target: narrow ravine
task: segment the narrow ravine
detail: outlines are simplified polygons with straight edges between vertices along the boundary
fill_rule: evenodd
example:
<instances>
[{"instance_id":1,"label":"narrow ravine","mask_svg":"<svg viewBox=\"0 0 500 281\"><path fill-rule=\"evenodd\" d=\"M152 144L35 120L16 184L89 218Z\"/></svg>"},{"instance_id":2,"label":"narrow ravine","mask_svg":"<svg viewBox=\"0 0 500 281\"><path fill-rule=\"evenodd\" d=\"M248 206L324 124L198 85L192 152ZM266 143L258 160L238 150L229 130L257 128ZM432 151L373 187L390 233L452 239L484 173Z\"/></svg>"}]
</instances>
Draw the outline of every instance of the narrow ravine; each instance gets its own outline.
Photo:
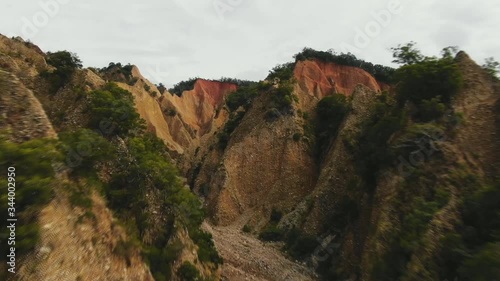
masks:
<instances>
[{"instance_id":1,"label":"narrow ravine","mask_svg":"<svg viewBox=\"0 0 500 281\"><path fill-rule=\"evenodd\" d=\"M229 226L222 227L210 225L209 223L205 222L202 227L213 235L214 242L220 255L223 257L224 261L222 268L222 280L233 281L253 280L260 281L312 281L318 279L310 269L300 264L287 259L281 251L272 245L262 242L252 235L244 233L240 230L242 226L239 222Z\"/></svg>"}]
</instances>

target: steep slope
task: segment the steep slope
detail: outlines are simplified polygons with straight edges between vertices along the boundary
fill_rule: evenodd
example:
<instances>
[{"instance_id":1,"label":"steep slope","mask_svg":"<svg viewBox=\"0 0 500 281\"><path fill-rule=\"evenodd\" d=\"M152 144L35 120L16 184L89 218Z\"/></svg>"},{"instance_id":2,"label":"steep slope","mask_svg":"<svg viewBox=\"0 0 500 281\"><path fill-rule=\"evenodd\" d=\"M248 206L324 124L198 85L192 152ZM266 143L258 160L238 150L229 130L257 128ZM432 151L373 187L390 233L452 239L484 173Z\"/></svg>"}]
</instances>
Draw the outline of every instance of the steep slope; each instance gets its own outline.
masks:
<instances>
[{"instance_id":1,"label":"steep slope","mask_svg":"<svg viewBox=\"0 0 500 281\"><path fill-rule=\"evenodd\" d=\"M224 103L225 96L237 90L237 86L234 84L198 79L194 85L193 90L183 92L181 96L173 95L167 95L160 101L163 108L167 109L173 108L180 115L180 119L188 125L192 130L195 136L199 138L219 127L226 120L218 120L218 113Z\"/></svg>"},{"instance_id":2,"label":"steep slope","mask_svg":"<svg viewBox=\"0 0 500 281\"><path fill-rule=\"evenodd\" d=\"M72 185L76 183L61 179L62 183L56 196L52 202L42 210L39 220L41 226L40 241L35 253L22 261L22 265L19 271L19 280L128 280L132 281L139 280L150 281L154 280L138 248L123 253L120 247L129 240L125 230L117 224L110 211L100 195L92 194L93 207L90 212L94 214L94 218L86 218L86 211L78 208L73 208L68 200L68 195L63 192L64 184Z\"/></svg>"},{"instance_id":3,"label":"steep slope","mask_svg":"<svg viewBox=\"0 0 500 281\"><path fill-rule=\"evenodd\" d=\"M346 188L351 184L356 181L357 175L352 151L349 147L349 140L355 139L363 128L364 122L371 117L376 100L376 94L369 88L361 84L356 87L352 94L352 113L346 117L338 134L327 153L314 189L309 196L313 199L310 199L309 208L298 208L281 222L288 227L294 226L301 227L311 233L320 234L324 232L326 227L330 227L333 222L326 220L327 214L332 214L334 209L341 205L342 201L349 192ZM303 223L302 227L299 223Z\"/></svg>"},{"instance_id":4,"label":"steep slope","mask_svg":"<svg viewBox=\"0 0 500 281\"><path fill-rule=\"evenodd\" d=\"M464 52L460 52L455 59L464 80L464 87L457 95L452 103L453 110L460 114L461 123L454 134L436 138L416 152L425 154L421 164L411 158L400 163L398 168L387 173L378 183L378 187L373 203L373 210L370 222L375 230L368 235L362 256L363 270L361 280L374 280L370 270L377 269L377 260L387 259L387 255L395 255L392 243L395 233L400 233L405 218L398 213L399 198L405 194L404 187L409 188L408 181L420 181L419 177L427 178L431 188L442 188L450 194L442 208L433 215L427 228L408 261L407 270L401 280L440 280L443 268L450 265L442 263L444 253L450 245L445 245L448 238L463 230L463 217L464 205L471 193L481 190L481 185L492 184L498 177L498 158L500 154L500 141L498 133L500 83L491 77ZM415 166L416 171L411 172L411 166ZM437 184L431 183L435 180ZM469 231L474 231L472 227Z\"/></svg>"},{"instance_id":5,"label":"steep slope","mask_svg":"<svg viewBox=\"0 0 500 281\"><path fill-rule=\"evenodd\" d=\"M220 258L212 245L211 237L201 231L192 216L202 216L197 198L184 186L162 144L148 134L143 134L139 126L134 133L123 132L117 137L117 130L106 132L102 130L103 122L110 119L104 115L97 123L91 123L96 111L95 100L97 96L107 99L108 104L100 105L99 112L125 109L130 119L137 117L133 107L148 119L150 132L157 132L156 126L162 129L168 129L162 112L152 90L155 86L145 80L136 81L141 89L119 82L121 87L133 91L136 96L136 104L129 92L122 91L113 84L107 84L96 69L82 69L76 64L65 72L57 60L60 69L45 63L45 58L62 59L65 63L78 58L69 52L45 54L32 44L21 40L1 37L0 54L2 61L0 75L1 145L9 150L0 156L20 155L19 161L38 164L22 156L36 153L44 167L34 171L22 171L18 181L30 181L35 192L44 193L36 196L48 200L22 213L24 224L18 234L23 246L34 244L32 248L23 247L22 260L18 260L18 279L23 280L158 280L181 280L181 274L193 274L193 270L202 277L218 279ZM115 198L125 191L131 193L130 181L114 186L123 189L120 193L109 194L109 186L126 176L143 179L132 188L146 191L133 200L134 207L146 201L136 212L128 213L130 205L123 210L115 207L122 201ZM170 134L164 134L165 141L174 152L184 148L176 145ZM105 150L108 155L97 163L90 159ZM28 193L20 186L19 199L30 200L20 195ZM19 147L4 141L4 137L19 143ZM151 223L144 232L133 227L140 224L142 228ZM133 77L142 77L135 67L132 71ZM62 139L53 141L41 138L57 138L56 131ZM157 167L147 166L152 157ZM28 226L26 217L33 220ZM52 165L56 173L52 177ZM172 193L164 193L167 187ZM28 149L21 146L27 142ZM106 194L106 203L101 194ZM8 158L2 165L10 163ZM2 266L2 274L7 270ZM108 207L113 208L114 215Z\"/></svg>"},{"instance_id":6,"label":"steep slope","mask_svg":"<svg viewBox=\"0 0 500 281\"><path fill-rule=\"evenodd\" d=\"M167 92L160 96L156 90L156 86L144 78L137 67L132 66L131 75L131 79L137 82L131 83L118 82L119 86L129 91L134 95L136 108L141 116L146 122L149 130L162 139L169 148L179 154L184 154L185 150L195 148L200 145L200 139L206 135L219 129L227 120L227 114L221 111L226 96L238 89L235 84L199 79L195 82L193 90L183 92L181 96L171 94Z\"/></svg>"},{"instance_id":7,"label":"steep slope","mask_svg":"<svg viewBox=\"0 0 500 281\"><path fill-rule=\"evenodd\" d=\"M204 228L214 235L214 241L220 254L224 257L224 264L222 267L222 280L251 280L262 281L281 280L286 281L299 280L304 281L317 280L317 276L307 267L287 259L280 250L278 245L271 245L261 241L249 234L245 234L241 232L242 225L241 222L245 223L245 216L242 216L240 221L230 226L223 227L215 226L205 223Z\"/></svg>"},{"instance_id":8,"label":"steep slope","mask_svg":"<svg viewBox=\"0 0 500 281\"><path fill-rule=\"evenodd\" d=\"M115 223L112 214L106 206L101 196L97 194L92 194L93 209L89 212L93 215L93 219L84 219L87 213L80 208L75 208L70 204L68 190L80 184L69 179L65 171L61 168L65 166L57 160L52 160L56 173L57 180L51 184L55 197L36 216L40 230L39 234L40 238L33 252L23 257L18 263L17 276L11 280L145 280L153 280L149 271L137 249L127 257L123 256L115 251L118 244L128 239L124 230ZM12 141L20 143L43 138L56 140L57 136L41 105L31 91L27 89L17 77L10 73L0 70L0 105L2 117L0 124L0 130ZM22 244L28 241L18 241ZM23 167L17 167L20 171Z\"/></svg>"},{"instance_id":9,"label":"steep slope","mask_svg":"<svg viewBox=\"0 0 500 281\"><path fill-rule=\"evenodd\" d=\"M298 61L294 69L294 76L297 80L299 85L303 92L312 95L320 99L333 93L341 93L345 95L351 95L358 84L364 85L373 91L378 92L387 87L386 86L376 81L374 77L365 71L359 68L348 66L339 65L334 63L329 63L316 60Z\"/></svg>"},{"instance_id":10,"label":"steep slope","mask_svg":"<svg viewBox=\"0 0 500 281\"><path fill-rule=\"evenodd\" d=\"M0 68L10 72L15 75L24 83L26 87L32 89L34 85L34 79L39 73L48 68L48 66L44 58L43 53L37 46L22 39L18 37L10 39L0 34Z\"/></svg>"},{"instance_id":11,"label":"steep slope","mask_svg":"<svg viewBox=\"0 0 500 281\"><path fill-rule=\"evenodd\" d=\"M365 280L380 280L390 278L401 280L440 280L450 272L443 272L444 244L453 232L462 231L464 202L470 200L470 193L481 191L481 186L491 184L497 179L500 151L499 126L499 82L491 77L463 52L457 55L454 63L464 78L464 88L454 96L447 113L430 123L407 119L416 109L410 104L397 110L397 102L391 101L397 93L380 94L391 89L361 69L313 60L297 61L294 70L295 83L293 93L298 98L289 114L283 112L270 121L268 117L271 92L260 92L247 110L241 109L245 114L232 133L226 148L217 150L217 135L206 142L198 152L190 171L194 188L204 196L213 222L228 231L235 231L243 225L257 233L270 230L273 235L285 235L272 228L277 213L283 214L276 227L286 232L297 228L307 237L315 237L320 244L308 250L312 254L307 260L308 264L334 279ZM352 108L318 159L313 148L314 140L307 125L315 119L315 108L319 100L335 93L341 93L348 96ZM380 170L376 174L361 165L385 153L385 157L394 157L394 163L377 164ZM376 138L389 132L383 144L390 147L378 149L367 143L367 133ZM238 251L237 242L232 241L219 247L235 244L226 252ZM389 264L396 259L400 262L396 267ZM413 147L414 151L404 151L404 146ZM376 126L380 133L375 132L368 126ZM241 237L227 238L244 241ZM275 87L279 87L280 81L275 81ZM327 255L318 255L318 249Z\"/></svg>"},{"instance_id":12,"label":"steep slope","mask_svg":"<svg viewBox=\"0 0 500 281\"><path fill-rule=\"evenodd\" d=\"M210 186L210 191L208 195L208 206L213 215L214 220L219 224L226 225L234 221L245 211L255 208L257 212L265 212L264 218L271 210L270 202L283 208L291 208L308 193L315 180L315 165L305 142L297 142L292 139L293 134L302 130L297 117L291 116L285 116L273 123L267 122L264 117L267 110L266 106L269 102L269 97L264 95L257 98L235 131L227 147L221 156L217 150L208 151L208 155L204 157L205 161L201 163L201 169L195 184L197 189L201 189L205 186ZM200 151L201 156L205 151Z\"/></svg>"},{"instance_id":13,"label":"steep slope","mask_svg":"<svg viewBox=\"0 0 500 281\"><path fill-rule=\"evenodd\" d=\"M221 253L235 264L240 263L231 252L240 253L238 246L245 241L244 234L237 234L244 224L258 232L268 224L271 213L276 210L285 215L278 226L286 229L297 228L319 236L324 233L325 226L331 224L329 218L344 195L349 192L346 188L356 175L354 164L349 149L345 148L345 140L359 134L364 121L369 118L377 95L382 90L375 79L369 74L359 69L310 61L298 63L295 69L296 82L293 92L298 98L292 114L283 114L277 120L270 122L265 118L269 111L270 94L260 94L254 101L233 133L227 147L223 150L217 148L217 137L213 137L199 151L195 161L191 168L195 175L194 186L197 191L205 196L205 201L213 222L218 226L213 231L216 243L222 236L231 240L226 243L219 242L218 247L223 249ZM336 141L326 153L326 163L319 163L312 147L314 137L308 127L315 117L315 107L320 99L339 91L353 90L345 93L352 99L352 113L347 117ZM324 83L336 78L340 87ZM232 236L222 235L221 231L236 233ZM265 280L281 280L275 276ZM223 272L232 271L227 265ZM302 118L307 113L311 119ZM254 272L255 268L246 270ZM305 277L294 277L298 280ZM318 68L319 63L324 69Z\"/></svg>"},{"instance_id":14,"label":"steep slope","mask_svg":"<svg viewBox=\"0 0 500 281\"><path fill-rule=\"evenodd\" d=\"M377 80L381 72L335 63L331 60L311 59L297 60L284 79L258 83L240 92L236 84L198 79L191 89L175 96L167 92L160 96L155 85L144 78L135 66L128 65L125 74L119 66L102 70L77 70L62 88L52 91L50 75L55 69L45 62L45 54L31 43L0 36L0 132L10 140L21 144L33 139L58 138L56 133L87 127L90 119L92 97L101 88L127 97L127 92L116 91L104 80L116 80L119 87L130 92L129 107L145 120L148 131L157 135L170 150L165 152L161 141L133 133L106 137L119 149L118 159L97 164L100 179L89 179L73 175L54 160L58 182L53 184L54 198L43 209L37 219L41 227L40 240L33 252L21 262L20 279L143 280L162 279L172 272L172 280L179 280L178 271L199 271L203 277L227 280L316 280L320 278L309 271L315 270L327 280L455 280L479 280L475 276L496 272L492 265L498 262L498 233L492 231L498 224L499 187L496 183L500 167L500 82L488 74L462 51L455 58L429 59L414 71L428 71L445 65L447 70L458 68L464 87L450 95L450 99L442 98L446 89L431 97L423 95L404 99L398 87L393 88ZM200 203L188 188L199 194L209 214L202 228L213 234L215 245L225 260L222 271L210 237L197 229L203 218L197 207ZM93 180L105 182L110 206L127 226L120 226L93 184ZM91 207L74 205L75 190L87 190ZM341 119L322 120L319 104L330 106L328 113ZM418 83L435 87L449 77L443 76ZM171 157L188 179L186 184L169 163ZM343 101L347 112L330 110ZM235 107L228 96L237 91ZM197 224L189 222L195 216Z\"/></svg>"},{"instance_id":15,"label":"steep slope","mask_svg":"<svg viewBox=\"0 0 500 281\"><path fill-rule=\"evenodd\" d=\"M462 52L458 54L457 59L464 76L464 88L460 94L455 100L453 106L457 112L463 113L463 117L466 122L458 133L456 140L467 162L479 173L490 178L494 178L500 173L500 164L498 156L500 155L500 131L499 114L500 103L499 98L500 88L500 84L481 69L466 53Z\"/></svg>"},{"instance_id":16,"label":"steep slope","mask_svg":"<svg viewBox=\"0 0 500 281\"><path fill-rule=\"evenodd\" d=\"M11 132L10 136L12 141L20 142L36 138L55 138L56 134L41 105L32 92L26 88L18 78L10 73L0 69L0 89L2 92L0 96L0 111L2 128Z\"/></svg>"},{"instance_id":17,"label":"steep slope","mask_svg":"<svg viewBox=\"0 0 500 281\"><path fill-rule=\"evenodd\" d=\"M134 97L135 106L142 119L146 120L148 131L155 133L158 137L162 139L169 148L174 151L183 152L184 148L179 142L175 140L175 135L182 135L184 127L175 133L170 131L170 127L166 121L165 115L158 102L156 97L153 97L149 92L145 90L145 87L149 87L154 90L155 86L144 78L140 73L138 69L134 66L131 75L139 80L132 86L125 83L117 83L120 87L132 93Z\"/></svg>"},{"instance_id":18,"label":"steep slope","mask_svg":"<svg viewBox=\"0 0 500 281\"><path fill-rule=\"evenodd\" d=\"M269 95L260 95L255 100L232 136L228 146L222 154L217 151L201 151L197 161L200 168L194 187L201 190L206 186L210 186L207 203L215 222L226 226L248 210L254 209L259 214L252 223L263 226L266 222L272 207L289 212L308 195L312 195L318 176L318 165L310 145L307 134L303 126L310 122L297 115L284 115L274 122L268 122L265 117L268 110ZM364 85L368 96L374 96L382 90L376 80L365 71L357 68L316 61L297 62L294 73L297 82L294 87L294 92L298 98L295 110L315 116L314 109L320 99L339 91L351 96L359 84ZM300 141L292 139L297 135L307 135ZM335 79L337 84L330 84ZM368 97L361 98L368 101Z\"/></svg>"}]
</instances>

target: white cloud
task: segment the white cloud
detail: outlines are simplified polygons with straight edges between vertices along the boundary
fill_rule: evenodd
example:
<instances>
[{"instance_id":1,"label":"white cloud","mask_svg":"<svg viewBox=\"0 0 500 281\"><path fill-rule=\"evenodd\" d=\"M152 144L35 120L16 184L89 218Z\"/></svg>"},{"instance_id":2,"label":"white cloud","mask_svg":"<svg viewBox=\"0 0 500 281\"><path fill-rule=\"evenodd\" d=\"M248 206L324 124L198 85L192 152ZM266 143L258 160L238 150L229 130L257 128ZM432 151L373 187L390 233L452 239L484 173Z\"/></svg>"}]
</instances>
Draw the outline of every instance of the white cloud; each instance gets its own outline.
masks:
<instances>
[{"instance_id":1,"label":"white cloud","mask_svg":"<svg viewBox=\"0 0 500 281\"><path fill-rule=\"evenodd\" d=\"M193 76L216 78L223 76L236 76L243 79L262 79L274 65L292 60L291 56L305 46L326 50L331 48L339 50L343 42L352 44L357 28L362 29L373 19L372 13L386 9L390 0L361 1L289 0L157 0L139 2L128 0L96 1L54 0L21 1L1 0L2 8L0 15L0 33L10 36L23 36L24 19L33 20L33 16L43 11L40 5L55 1L68 2L59 6L59 10L35 35L28 38L47 51L66 49L77 53L87 66L105 66L111 61L137 64L146 76L151 69L159 69L162 82L168 85ZM481 63L484 57L493 56L500 60L500 39L497 35L497 29L500 25L500 1L479 2L471 0L414 1L400 0L404 11L392 16L390 24L382 29L357 55L375 63L390 64L391 58L389 48L410 41L416 41L424 53L435 56L441 48L451 45L458 45Z\"/></svg>"}]
</instances>

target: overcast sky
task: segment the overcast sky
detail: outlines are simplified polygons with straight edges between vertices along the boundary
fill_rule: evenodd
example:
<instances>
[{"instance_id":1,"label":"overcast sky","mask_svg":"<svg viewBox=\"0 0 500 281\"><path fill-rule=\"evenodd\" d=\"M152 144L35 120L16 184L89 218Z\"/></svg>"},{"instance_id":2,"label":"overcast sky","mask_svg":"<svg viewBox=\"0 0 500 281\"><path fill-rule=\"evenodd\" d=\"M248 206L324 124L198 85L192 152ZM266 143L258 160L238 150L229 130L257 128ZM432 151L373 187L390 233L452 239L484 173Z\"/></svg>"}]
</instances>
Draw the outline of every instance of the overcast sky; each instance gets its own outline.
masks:
<instances>
[{"instance_id":1,"label":"overcast sky","mask_svg":"<svg viewBox=\"0 0 500 281\"><path fill-rule=\"evenodd\" d=\"M89 0L85 1L69 0L0 0L0 33L9 36L20 36L33 42L46 51L68 50L77 53L86 66L102 67L113 61L138 65L144 75L154 82L162 82L169 86L188 77L218 78L222 76L253 80L263 79L274 65L292 60L292 56L306 46L321 50L351 51L357 56L371 62L391 65L391 53L389 48L401 43L416 41L423 53L436 56L443 47L456 45L467 52L481 64L484 58L492 56L500 61L500 1L446 0L435 1L381 0L362 1L292 0L152 0L142 1L120 0Z\"/></svg>"}]
</instances>

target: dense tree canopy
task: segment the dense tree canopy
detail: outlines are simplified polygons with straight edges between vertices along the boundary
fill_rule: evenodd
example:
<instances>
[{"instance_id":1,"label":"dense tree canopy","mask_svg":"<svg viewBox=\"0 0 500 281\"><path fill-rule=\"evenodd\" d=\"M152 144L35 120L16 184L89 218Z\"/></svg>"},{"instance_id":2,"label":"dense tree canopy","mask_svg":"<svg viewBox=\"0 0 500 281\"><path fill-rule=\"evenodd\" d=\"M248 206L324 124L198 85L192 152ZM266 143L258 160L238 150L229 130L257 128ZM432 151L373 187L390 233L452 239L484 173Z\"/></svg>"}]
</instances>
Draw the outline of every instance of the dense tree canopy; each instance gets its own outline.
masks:
<instances>
[{"instance_id":1,"label":"dense tree canopy","mask_svg":"<svg viewBox=\"0 0 500 281\"><path fill-rule=\"evenodd\" d=\"M48 64L56 68L52 73L45 72L41 74L49 80L52 87L51 91L56 92L60 88L69 82L76 70L82 68L82 63L76 54L66 51L59 51L54 53L48 52L46 56L46 60Z\"/></svg>"},{"instance_id":2,"label":"dense tree canopy","mask_svg":"<svg viewBox=\"0 0 500 281\"><path fill-rule=\"evenodd\" d=\"M101 90L97 90L90 93L90 108L91 113L90 126L95 129L100 130L103 135L127 135L131 129L138 128L143 123L135 109L132 94L113 83L109 83Z\"/></svg>"},{"instance_id":3,"label":"dense tree canopy","mask_svg":"<svg viewBox=\"0 0 500 281\"><path fill-rule=\"evenodd\" d=\"M497 78L500 71L500 63L493 58L494 57L490 57L485 59L485 63L483 64L483 68L489 73L493 76Z\"/></svg>"},{"instance_id":4,"label":"dense tree canopy","mask_svg":"<svg viewBox=\"0 0 500 281\"><path fill-rule=\"evenodd\" d=\"M390 49L393 51L393 55L394 59L393 62L396 63L404 65L411 65L422 61L424 58L419 49L415 48L416 44L415 42L409 42L409 43L402 45L401 44L396 47Z\"/></svg>"}]
</instances>

